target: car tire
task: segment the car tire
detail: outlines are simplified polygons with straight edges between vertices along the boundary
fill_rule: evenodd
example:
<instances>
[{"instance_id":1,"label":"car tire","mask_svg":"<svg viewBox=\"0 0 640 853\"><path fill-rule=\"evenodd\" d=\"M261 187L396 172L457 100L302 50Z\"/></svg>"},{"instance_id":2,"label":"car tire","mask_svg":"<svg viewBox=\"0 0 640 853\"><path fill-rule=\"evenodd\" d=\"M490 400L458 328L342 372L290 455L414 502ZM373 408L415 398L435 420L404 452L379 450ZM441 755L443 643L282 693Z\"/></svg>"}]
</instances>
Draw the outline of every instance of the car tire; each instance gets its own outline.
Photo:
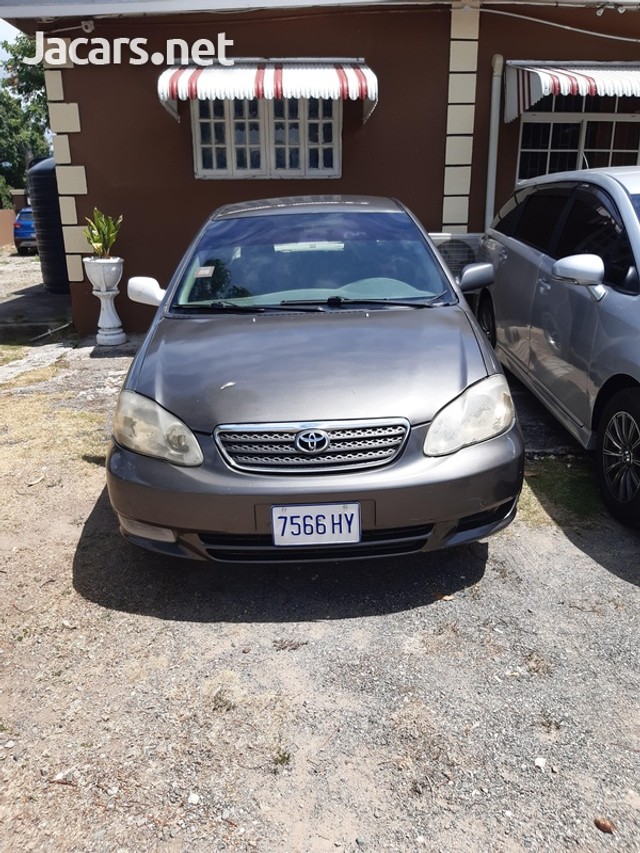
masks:
<instances>
[{"instance_id":1,"label":"car tire","mask_svg":"<svg viewBox=\"0 0 640 853\"><path fill-rule=\"evenodd\" d=\"M640 529L640 388L629 388L616 393L607 404L600 418L597 439L597 458L598 480L604 503L612 515L624 524L635 529Z\"/></svg>"},{"instance_id":2,"label":"car tire","mask_svg":"<svg viewBox=\"0 0 640 853\"><path fill-rule=\"evenodd\" d=\"M25 256L29 254L29 248L24 246L19 246L21 247L17 247L17 253L22 256Z\"/></svg>"},{"instance_id":3,"label":"car tire","mask_svg":"<svg viewBox=\"0 0 640 853\"><path fill-rule=\"evenodd\" d=\"M495 349L496 341L496 327L495 314L491 297L487 294L483 294L480 299L477 316L480 325L491 345Z\"/></svg>"}]
</instances>

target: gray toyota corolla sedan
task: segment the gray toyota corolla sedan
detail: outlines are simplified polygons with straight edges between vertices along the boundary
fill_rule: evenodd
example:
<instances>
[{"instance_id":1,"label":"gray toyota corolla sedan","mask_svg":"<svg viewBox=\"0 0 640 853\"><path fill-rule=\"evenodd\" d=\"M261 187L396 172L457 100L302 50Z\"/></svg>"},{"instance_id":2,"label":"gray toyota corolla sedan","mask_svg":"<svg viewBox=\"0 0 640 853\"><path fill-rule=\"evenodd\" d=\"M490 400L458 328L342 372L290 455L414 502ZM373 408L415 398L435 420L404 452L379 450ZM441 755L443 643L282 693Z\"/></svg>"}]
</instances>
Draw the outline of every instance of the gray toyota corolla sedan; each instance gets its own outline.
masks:
<instances>
[{"instance_id":1,"label":"gray toyota corolla sedan","mask_svg":"<svg viewBox=\"0 0 640 853\"><path fill-rule=\"evenodd\" d=\"M120 392L107 466L108 491L125 538L143 547L177 556L239 562L357 558L411 553L466 543L500 530L514 518L523 475L523 444L509 390L495 356L460 292L485 286L494 274L489 264L470 265L455 282L412 213L396 201L366 197L313 196L256 201L222 207L204 224L165 292L154 279L139 277L129 280L129 297L160 308Z\"/></svg>"}]
</instances>

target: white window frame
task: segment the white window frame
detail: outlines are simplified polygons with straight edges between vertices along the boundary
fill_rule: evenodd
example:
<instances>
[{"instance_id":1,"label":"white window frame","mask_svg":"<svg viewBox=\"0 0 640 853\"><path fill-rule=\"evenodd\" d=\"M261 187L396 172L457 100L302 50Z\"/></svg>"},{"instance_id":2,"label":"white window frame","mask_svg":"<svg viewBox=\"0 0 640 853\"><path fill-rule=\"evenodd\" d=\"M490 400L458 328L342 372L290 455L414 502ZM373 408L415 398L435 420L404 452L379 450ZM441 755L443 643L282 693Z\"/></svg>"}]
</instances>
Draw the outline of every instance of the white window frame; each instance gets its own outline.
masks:
<instances>
[{"instance_id":1,"label":"white window frame","mask_svg":"<svg viewBox=\"0 0 640 853\"><path fill-rule=\"evenodd\" d=\"M197 179L229 180L268 179L336 179L342 177L342 125L343 113L341 100L332 99L333 111L331 122L333 130L333 166L329 169L324 167L313 169L308 166L309 141L308 136L308 122L316 120L308 118L308 109L309 99L299 97L298 104L300 140L299 144L301 165L299 169L275 169L275 154L274 125L279 119L274 116L274 101L267 99L257 99L258 111L257 120L260 126L261 169L240 169L236 167L235 148L233 136L233 99L224 100L224 117L226 133L227 169L205 169L202 165L202 145L200 131L199 100L191 100L191 118L194 170L194 174Z\"/></svg>"},{"instance_id":2,"label":"white window frame","mask_svg":"<svg viewBox=\"0 0 640 853\"><path fill-rule=\"evenodd\" d=\"M576 159L578 163L584 163L587 125L591 122L632 123L640 123L640 114L619 112L584 112L584 100L583 98L582 111L562 112L549 111L541 112L524 112L521 117L515 180L517 184L525 180L518 177L520 169L520 164L523 148L522 143L525 124L537 123L542 124L575 124L580 125L579 141ZM546 151L547 158L546 171L540 174L548 174L549 160L550 154L556 150L551 148L552 131ZM600 149L604 152L608 151L610 159L613 153L624 149L614 149L615 129L609 149ZM640 164L640 145L636 153L636 165ZM579 166L575 165L572 169L587 168L587 165ZM545 149L526 149L527 151L538 150L542 153Z\"/></svg>"}]
</instances>

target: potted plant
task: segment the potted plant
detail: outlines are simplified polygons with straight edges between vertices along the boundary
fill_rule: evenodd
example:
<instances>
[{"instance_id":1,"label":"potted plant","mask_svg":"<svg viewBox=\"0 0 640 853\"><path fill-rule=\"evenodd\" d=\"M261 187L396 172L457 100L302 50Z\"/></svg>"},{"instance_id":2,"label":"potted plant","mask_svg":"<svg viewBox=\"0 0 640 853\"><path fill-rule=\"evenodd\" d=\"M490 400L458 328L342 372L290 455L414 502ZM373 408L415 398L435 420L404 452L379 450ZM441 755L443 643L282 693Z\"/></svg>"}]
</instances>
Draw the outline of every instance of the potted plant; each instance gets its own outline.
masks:
<instances>
[{"instance_id":1,"label":"potted plant","mask_svg":"<svg viewBox=\"0 0 640 853\"><path fill-rule=\"evenodd\" d=\"M123 258L111 256L111 251L119 232L123 217L113 218L94 208L93 218L85 218L88 224L84 234L96 255L82 259L87 277L92 285L94 295L100 299L100 312L96 340L99 345L116 345L124 343L126 339L121 322L114 305L114 299L119 292L118 285L122 275Z\"/></svg>"},{"instance_id":2,"label":"potted plant","mask_svg":"<svg viewBox=\"0 0 640 853\"><path fill-rule=\"evenodd\" d=\"M123 219L122 215L115 219L94 208L93 218L86 218L87 226L83 233L94 251L95 256L83 258L86 275L93 286L94 290L105 291L116 289L122 275L123 259L119 257L111 257L111 251L116 240Z\"/></svg>"}]
</instances>

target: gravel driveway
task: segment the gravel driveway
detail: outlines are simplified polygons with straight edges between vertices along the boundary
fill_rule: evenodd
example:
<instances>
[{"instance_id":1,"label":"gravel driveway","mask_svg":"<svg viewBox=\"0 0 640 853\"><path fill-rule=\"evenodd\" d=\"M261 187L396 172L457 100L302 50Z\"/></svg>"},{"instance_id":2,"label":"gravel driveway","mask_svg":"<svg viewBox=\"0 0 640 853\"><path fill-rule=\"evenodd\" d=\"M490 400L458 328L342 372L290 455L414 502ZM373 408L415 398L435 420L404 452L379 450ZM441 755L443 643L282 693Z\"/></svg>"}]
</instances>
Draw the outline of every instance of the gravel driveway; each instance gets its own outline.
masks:
<instances>
[{"instance_id":1,"label":"gravel driveway","mask_svg":"<svg viewBox=\"0 0 640 853\"><path fill-rule=\"evenodd\" d=\"M106 351L84 342L20 348L0 371L1 584L0 809L2 851L259 851L263 853L386 851L640 851L640 746L638 638L640 619L639 535L625 530L600 511L581 522L567 520L537 489L536 473L529 471L521 515L509 529L484 543L420 557L296 567L232 567L173 561L135 550L120 539L104 488L104 457L115 398L136 344Z\"/></svg>"}]
</instances>

